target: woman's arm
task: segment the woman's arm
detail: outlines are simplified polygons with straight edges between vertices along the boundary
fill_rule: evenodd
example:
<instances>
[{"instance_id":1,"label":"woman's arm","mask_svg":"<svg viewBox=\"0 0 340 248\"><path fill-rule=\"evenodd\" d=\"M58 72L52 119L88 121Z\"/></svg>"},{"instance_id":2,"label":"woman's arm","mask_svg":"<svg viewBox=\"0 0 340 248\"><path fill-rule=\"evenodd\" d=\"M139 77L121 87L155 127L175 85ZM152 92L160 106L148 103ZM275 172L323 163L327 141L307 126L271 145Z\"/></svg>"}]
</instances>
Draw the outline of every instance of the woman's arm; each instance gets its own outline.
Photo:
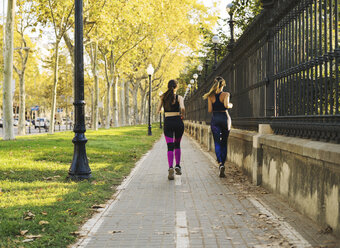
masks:
<instances>
[{"instance_id":1,"label":"woman's arm","mask_svg":"<svg viewBox=\"0 0 340 248\"><path fill-rule=\"evenodd\" d=\"M158 103L157 112L160 113L162 109L162 104L163 106L162 102L163 104L163 96L160 97L160 102Z\"/></svg>"},{"instance_id":2,"label":"woman's arm","mask_svg":"<svg viewBox=\"0 0 340 248\"><path fill-rule=\"evenodd\" d=\"M182 96L178 96L179 103L182 117L184 117L185 113L185 111L184 100Z\"/></svg>"},{"instance_id":3,"label":"woman's arm","mask_svg":"<svg viewBox=\"0 0 340 248\"><path fill-rule=\"evenodd\" d=\"M233 106L233 104L229 102L230 97L230 93L228 92L226 92L226 95L224 99L224 106L227 108L232 108Z\"/></svg>"},{"instance_id":4,"label":"woman's arm","mask_svg":"<svg viewBox=\"0 0 340 248\"><path fill-rule=\"evenodd\" d=\"M212 104L211 97L208 97L208 111L210 114L213 110L212 107Z\"/></svg>"}]
</instances>

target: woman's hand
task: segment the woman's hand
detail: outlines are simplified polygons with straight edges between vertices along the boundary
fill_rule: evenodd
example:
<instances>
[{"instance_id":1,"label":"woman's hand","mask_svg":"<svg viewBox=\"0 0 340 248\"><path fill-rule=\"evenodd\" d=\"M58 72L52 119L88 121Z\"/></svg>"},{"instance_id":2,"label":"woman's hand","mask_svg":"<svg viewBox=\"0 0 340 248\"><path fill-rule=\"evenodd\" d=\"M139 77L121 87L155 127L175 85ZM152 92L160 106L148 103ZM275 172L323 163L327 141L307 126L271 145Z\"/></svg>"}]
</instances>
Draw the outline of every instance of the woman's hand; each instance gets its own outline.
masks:
<instances>
[{"instance_id":1,"label":"woman's hand","mask_svg":"<svg viewBox=\"0 0 340 248\"><path fill-rule=\"evenodd\" d=\"M233 104L231 103L229 103L228 105L228 109L229 107L230 109L233 108Z\"/></svg>"}]
</instances>

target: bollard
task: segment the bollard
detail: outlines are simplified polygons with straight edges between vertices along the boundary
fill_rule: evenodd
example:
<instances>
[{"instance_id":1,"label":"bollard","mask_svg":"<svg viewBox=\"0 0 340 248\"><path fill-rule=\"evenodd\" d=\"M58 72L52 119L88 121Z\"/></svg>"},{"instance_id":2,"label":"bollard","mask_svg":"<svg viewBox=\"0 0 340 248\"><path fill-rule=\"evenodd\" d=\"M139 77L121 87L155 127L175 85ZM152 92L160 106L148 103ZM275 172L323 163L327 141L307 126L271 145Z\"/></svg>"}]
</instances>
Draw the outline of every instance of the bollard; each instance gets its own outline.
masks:
<instances>
[{"instance_id":1,"label":"bollard","mask_svg":"<svg viewBox=\"0 0 340 248\"><path fill-rule=\"evenodd\" d=\"M61 131L60 124L59 122L59 131Z\"/></svg>"}]
</instances>

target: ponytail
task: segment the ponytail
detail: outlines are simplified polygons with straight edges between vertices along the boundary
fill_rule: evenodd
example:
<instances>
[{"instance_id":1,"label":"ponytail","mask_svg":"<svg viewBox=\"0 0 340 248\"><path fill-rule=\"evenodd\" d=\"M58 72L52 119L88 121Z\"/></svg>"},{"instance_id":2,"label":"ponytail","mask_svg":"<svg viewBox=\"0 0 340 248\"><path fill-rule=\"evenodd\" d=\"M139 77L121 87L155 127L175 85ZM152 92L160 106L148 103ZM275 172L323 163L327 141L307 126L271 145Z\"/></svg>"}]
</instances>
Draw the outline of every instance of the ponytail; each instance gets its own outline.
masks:
<instances>
[{"instance_id":1,"label":"ponytail","mask_svg":"<svg viewBox=\"0 0 340 248\"><path fill-rule=\"evenodd\" d=\"M168 89L163 95L163 103L164 109L169 109L171 108L171 104L173 103L175 98L174 94L174 90L177 86L178 82L175 80L170 80L168 83Z\"/></svg>"},{"instance_id":2,"label":"ponytail","mask_svg":"<svg viewBox=\"0 0 340 248\"><path fill-rule=\"evenodd\" d=\"M225 80L221 77L219 76L214 79L214 81L213 86L211 88L208 93L204 94L203 97L204 100L210 97L211 95L216 94L217 90L221 88L222 86L226 85Z\"/></svg>"}]
</instances>

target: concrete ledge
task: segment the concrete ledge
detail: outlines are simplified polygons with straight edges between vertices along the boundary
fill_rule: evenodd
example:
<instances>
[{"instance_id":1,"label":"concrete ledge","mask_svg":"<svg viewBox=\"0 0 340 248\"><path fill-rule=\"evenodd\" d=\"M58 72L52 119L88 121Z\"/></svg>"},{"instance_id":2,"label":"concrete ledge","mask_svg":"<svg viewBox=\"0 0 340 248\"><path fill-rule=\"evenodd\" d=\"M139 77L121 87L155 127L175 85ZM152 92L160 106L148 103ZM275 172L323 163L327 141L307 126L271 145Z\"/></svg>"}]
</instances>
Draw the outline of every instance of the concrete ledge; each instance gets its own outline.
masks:
<instances>
[{"instance_id":1,"label":"concrete ledge","mask_svg":"<svg viewBox=\"0 0 340 248\"><path fill-rule=\"evenodd\" d=\"M340 144L334 144L316 141L313 141L305 139L292 137L287 137L279 135L270 135L266 134L268 135L263 135L259 136L259 143L269 146L304 156L313 159L321 160L327 162L336 164L340 163Z\"/></svg>"}]
</instances>

